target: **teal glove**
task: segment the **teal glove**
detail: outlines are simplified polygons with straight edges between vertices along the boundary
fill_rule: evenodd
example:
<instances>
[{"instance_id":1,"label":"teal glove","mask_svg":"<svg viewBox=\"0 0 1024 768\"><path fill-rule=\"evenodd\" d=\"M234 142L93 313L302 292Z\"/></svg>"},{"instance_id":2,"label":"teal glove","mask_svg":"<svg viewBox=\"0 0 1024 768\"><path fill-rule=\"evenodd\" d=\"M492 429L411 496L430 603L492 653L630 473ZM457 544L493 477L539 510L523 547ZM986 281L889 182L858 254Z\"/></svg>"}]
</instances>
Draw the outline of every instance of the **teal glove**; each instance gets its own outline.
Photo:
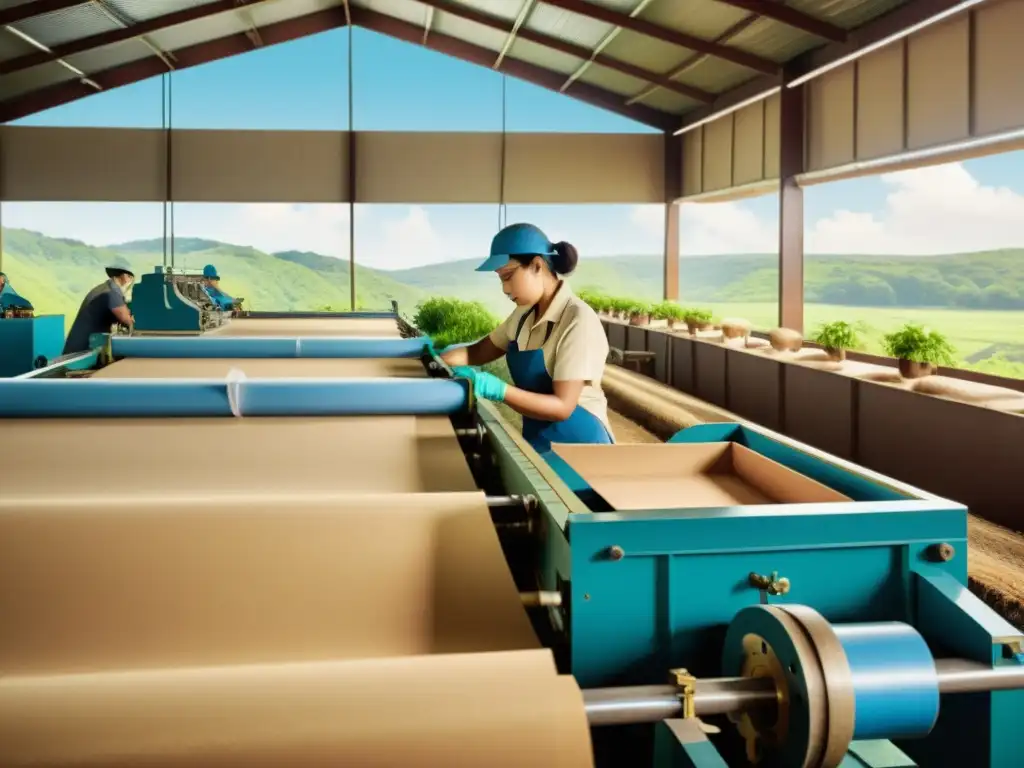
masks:
<instances>
[{"instance_id":1,"label":"teal glove","mask_svg":"<svg viewBox=\"0 0 1024 768\"><path fill-rule=\"evenodd\" d=\"M457 366L452 370L455 376L469 379L473 384L473 390L477 397L496 402L504 402L507 386L504 381L490 373L467 366Z\"/></svg>"}]
</instances>

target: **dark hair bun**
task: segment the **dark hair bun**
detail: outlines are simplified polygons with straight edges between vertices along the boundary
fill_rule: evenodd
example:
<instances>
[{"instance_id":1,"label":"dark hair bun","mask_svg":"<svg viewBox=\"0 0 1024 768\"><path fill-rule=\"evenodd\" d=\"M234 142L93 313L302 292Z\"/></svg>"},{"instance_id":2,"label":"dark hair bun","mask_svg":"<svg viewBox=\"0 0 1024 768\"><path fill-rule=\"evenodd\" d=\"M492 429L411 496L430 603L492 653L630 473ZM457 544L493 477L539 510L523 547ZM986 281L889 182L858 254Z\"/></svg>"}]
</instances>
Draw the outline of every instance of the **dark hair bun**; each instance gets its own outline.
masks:
<instances>
[{"instance_id":1,"label":"dark hair bun","mask_svg":"<svg viewBox=\"0 0 1024 768\"><path fill-rule=\"evenodd\" d=\"M564 275L570 275L575 269L578 262L578 253L575 247L571 244L564 241L554 244L553 248L555 252L551 259L552 267L557 274Z\"/></svg>"}]
</instances>

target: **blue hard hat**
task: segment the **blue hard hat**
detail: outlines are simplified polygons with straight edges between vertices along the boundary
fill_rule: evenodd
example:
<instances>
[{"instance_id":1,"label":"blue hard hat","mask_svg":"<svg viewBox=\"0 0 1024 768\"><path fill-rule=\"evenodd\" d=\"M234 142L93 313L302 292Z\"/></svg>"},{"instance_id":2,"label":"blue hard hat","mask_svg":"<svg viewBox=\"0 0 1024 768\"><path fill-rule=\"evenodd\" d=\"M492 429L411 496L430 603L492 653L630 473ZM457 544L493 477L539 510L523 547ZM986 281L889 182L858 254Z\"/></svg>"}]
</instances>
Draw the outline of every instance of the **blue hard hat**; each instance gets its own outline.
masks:
<instances>
[{"instance_id":1,"label":"blue hard hat","mask_svg":"<svg viewBox=\"0 0 1024 768\"><path fill-rule=\"evenodd\" d=\"M519 223L505 227L493 238L490 251L490 256L475 270L483 272L495 271L506 265L511 255L539 255L548 260L555 253L553 245L539 228L531 224Z\"/></svg>"},{"instance_id":2,"label":"blue hard hat","mask_svg":"<svg viewBox=\"0 0 1024 768\"><path fill-rule=\"evenodd\" d=\"M203 269L203 275L205 278L219 280L219 275L218 277L217 271L214 265L206 265Z\"/></svg>"}]
</instances>

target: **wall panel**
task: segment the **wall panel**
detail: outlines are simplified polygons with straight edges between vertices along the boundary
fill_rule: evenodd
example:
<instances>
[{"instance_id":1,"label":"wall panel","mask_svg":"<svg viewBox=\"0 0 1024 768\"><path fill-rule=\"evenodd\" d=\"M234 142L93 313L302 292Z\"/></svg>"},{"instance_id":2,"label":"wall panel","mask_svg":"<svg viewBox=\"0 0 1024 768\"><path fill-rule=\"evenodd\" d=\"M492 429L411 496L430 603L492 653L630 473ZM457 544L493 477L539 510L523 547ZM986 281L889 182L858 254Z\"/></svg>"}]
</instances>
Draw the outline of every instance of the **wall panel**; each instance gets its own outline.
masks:
<instances>
[{"instance_id":1,"label":"wall panel","mask_svg":"<svg viewBox=\"0 0 1024 768\"><path fill-rule=\"evenodd\" d=\"M172 132L172 199L182 202L287 202L312 203L348 202L348 134L334 131L177 130ZM166 133L152 129L5 127L0 128L5 149L0 167L4 199L32 201L163 201L166 193ZM664 137L656 134L509 134L506 140L506 203L664 203ZM501 134L489 133L423 133L358 132L355 137L357 203L497 203L501 198Z\"/></svg>"},{"instance_id":2,"label":"wall panel","mask_svg":"<svg viewBox=\"0 0 1024 768\"><path fill-rule=\"evenodd\" d=\"M970 134L970 92L969 19L965 14L925 29L907 40L907 148L913 150L968 138Z\"/></svg>"},{"instance_id":3,"label":"wall panel","mask_svg":"<svg viewBox=\"0 0 1024 768\"><path fill-rule=\"evenodd\" d=\"M704 131L701 127L684 134L683 167L683 174L684 196L692 196L700 193L703 188L703 141Z\"/></svg>"},{"instance_id":4,"label":"wall panel","mask_svg":"<svg viewBox=\"0 0 1024 768\"><path fill-rule=\"evenodd\" d=\"M6 200L39 201L109 201L132 202L163 200L165 187L164 137L161 132L152 130L4 126L0 128L4 150L0 164L3 182L0 186Z\"/></svg>"},{"instance_id":5,"label":"wall panel","mask_svg":"<svg viewBox=\"0 0 1024 768\"><path fill-rule=\"evenodd\" d=\"M807 121L807 160L808 170L817 170L850 163L854 160L854 117L855 111L854 88L855 80L853 67L844 67L827 73L813 80L808 84Z\"/></svg>"},{"instance_id":6,"label":"wall panel","mask_svg":"<svg viewBox=\"0 0 1024 768\"><path fill-rule=\"evenodd\" d=\"M761 180L764 172L764 134L765 102L761 101L737 111L734 120L733 159L733 185L742 185Z\"/></svg>"},{"instance_id":7,"label":"wall panel","mask_svg":"<svg viewBox=\"0 0 1024 768\"><path fill-rule=\"evenodd\" d=\"M856 154L858 161L897 154L904 149L904 48L896 43L864 57L857 65L856 116Z\"/></svg>"},{"instance_id":8,"label":"wall panel","mask_svg":"<svg viewBox=\"0 0 1024 768\"><path fill-rule=\"evenodd\" d=\"M1024 32L1024 3L1017 0L1007 0L1000 3L984 5L976 11L974 50L975 61L974 80L974 133L979 136L1024 127L1024 48L1021 37Z\"/></svg>"},{"instance_id":9,"label":"wall panel","mask_svg":"<svg viewBox=\"0 0 1024 768\"><path fill-rule=\"evenodd\" d=\"M511 133L506 136L507 145L505 199L508 203L664 203L664 137L659 134L615 134Z\"/></svg>"},{"instance_id":10,"label":"wall panel","mask_svg":"<svg viewBox=\"0 0 1024 768\"><path fill-rule=\"evenodd\" d=\"M182 130L172 132L172 198L181 202L282 202L323 203L347 201L348 148L346 134L339 132Z\"/></svg>"},{"instance_id":11,"label":"wall panel","mask_svg":"<svg viewBox=\"0 0 1024 768\"><path fill-rule=\"evenodd\" d=\"M733 139L734 115L731 114L704 126L703 192L725 189L733 186L732 177Z\"/></svg>"},{"instance_id":12,"label":"wall panel","mask_svg":"<svg viewBox=\"0 0 1024 768\"><path fill-rule=\"evenodd\" d=\"M356 186L358 203L395 203L451 204L498 201L500 189L501 136L493 133L358 132L356 138Z\"/></svg>"},{"instance_id":13,"label":"wall panel","mask_svg":"<svg viewBox=\"0 0 1024 768\"><path fill-rule=\"evenodd\" d=\"M764 149L765 153L763 174L765 179L775 179L779 177L780 171L779 167L781 146L780 121L781 111L781 94L776 94L765 100L765 111L764 118L765 130Z\"/></svg>"}]
</instances>

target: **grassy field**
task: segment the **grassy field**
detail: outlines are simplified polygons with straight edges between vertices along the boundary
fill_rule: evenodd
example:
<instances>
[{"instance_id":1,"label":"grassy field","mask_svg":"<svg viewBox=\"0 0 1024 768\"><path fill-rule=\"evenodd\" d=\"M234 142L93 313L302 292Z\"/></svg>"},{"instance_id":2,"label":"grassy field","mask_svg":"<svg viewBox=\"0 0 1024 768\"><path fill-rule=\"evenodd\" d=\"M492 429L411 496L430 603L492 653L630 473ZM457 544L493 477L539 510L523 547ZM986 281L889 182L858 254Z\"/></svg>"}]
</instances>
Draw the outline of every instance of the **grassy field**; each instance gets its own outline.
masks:
<instances>
[{"instance_id":1,"label":"grassy field","mask_svg":"<svg viewBox=\"0 0 1024 768\"><path fill-rule=\"evenodd\" d=\"M1008 353L1024 347L1024 310L989 310L852 307L808 303L805 308L805 331L809 337L824 322L840 320L861 324L867 352L882 354L882 336L907 322L920 323L945 334L956 348L963 367L997 375L1024 378L1024 363L1005 359L999 354L1004 346ZM778 306L773 303L708 303L717 317L734 317L748 319L757 329L767 329L778 325Z\"/></svg>"}]
</instances>

